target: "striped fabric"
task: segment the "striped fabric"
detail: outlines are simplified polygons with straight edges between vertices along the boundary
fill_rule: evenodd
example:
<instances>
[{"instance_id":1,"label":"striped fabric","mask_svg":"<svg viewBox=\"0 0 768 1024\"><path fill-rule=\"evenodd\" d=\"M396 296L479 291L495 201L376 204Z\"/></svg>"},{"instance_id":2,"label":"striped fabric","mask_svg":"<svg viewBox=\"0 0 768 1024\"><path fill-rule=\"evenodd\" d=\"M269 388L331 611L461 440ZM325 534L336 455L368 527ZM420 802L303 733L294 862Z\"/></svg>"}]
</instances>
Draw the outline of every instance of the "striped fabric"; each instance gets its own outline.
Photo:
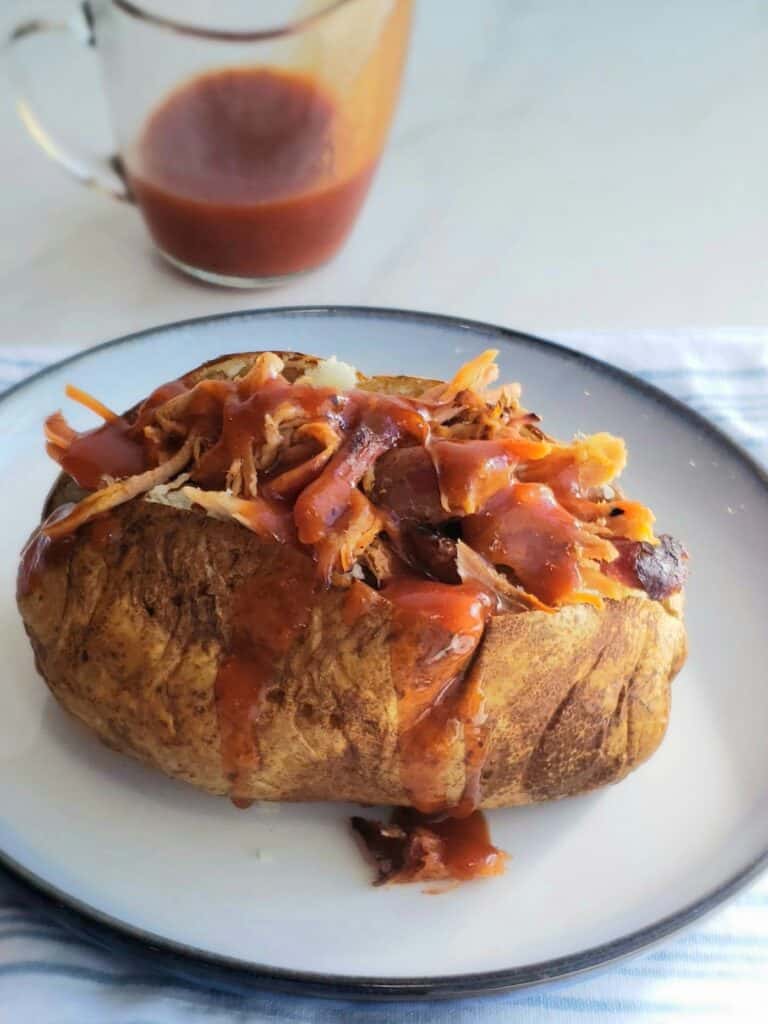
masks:
<instances>
[{"instance_id":1,"label":"striped fabric","mask_svg":"<svg viewBox=\"0 0 768 1024\"><path fill-rule=\"evenodd\" d=\"M223 995L177 982L117 956L97 950L47 921L43 912L20 902L0 875L0 1024L255 1024L259 1022L291 1022L313 1024L486 1024L516 1020L525 1024L585 1024L605 1020L662 1024L675 1020L761 1024L768 1018L768 875L714 916L660 949L582 981L526 993L447 1003L357 1004L261 994L248 999ZM768 463L768 330L732 329L703 331L561 334L558 340L628 368L687 402L735 437L757 458ZM0 349L0 391L67 352L37 349L33 354Z\"/></svg>"}]
</instances>

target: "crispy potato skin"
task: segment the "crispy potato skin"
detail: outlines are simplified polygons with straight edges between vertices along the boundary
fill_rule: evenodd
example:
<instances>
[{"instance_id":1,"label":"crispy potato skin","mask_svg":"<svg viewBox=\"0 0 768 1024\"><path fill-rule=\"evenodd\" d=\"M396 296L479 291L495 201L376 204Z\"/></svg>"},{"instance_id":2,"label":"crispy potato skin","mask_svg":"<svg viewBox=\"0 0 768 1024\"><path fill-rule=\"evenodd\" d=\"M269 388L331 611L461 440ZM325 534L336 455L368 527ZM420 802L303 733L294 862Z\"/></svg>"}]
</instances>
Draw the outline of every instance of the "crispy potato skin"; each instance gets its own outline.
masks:
<instances>
[{"instance_id":1,"label":"crispy potato skin","mask_svg":"<svg viewBox=\"0 0 768 1024\"><path fill-rule=\"evenodd\" d=\"M62 561L47 566L37 584L18 601L40 671L59 703L111 746L212 793L226 794L214 689L219 660L229 640L234 595L243 581L289 570L306 571L305 556L261 539L239 526L136 499L110 514L120 523L120 537L109 544L95 543L88 529L81 530ZM657 601L631 598L607 603L602 613L587 605L568 606L553 615L539 612L510 613L491 618L477 657L488 714L487 758L483 775L482 807L525 804L579 793L620 779L652 754L663 737L669 716L670 682L686 657L685 629L678 614ZM255 728L262 761L238 785L238 795L258 800L345 800L375 804L409 804L400 776L396 690L390 670L391 616L389 602L381 601L350 625L342 614L344 592L332 589L319 594L308 625L288 651L274 681L262 695ZM447 793L458 802L465 783L464 750L460 741L442 772Z\"/></svg>"}]
</instances>

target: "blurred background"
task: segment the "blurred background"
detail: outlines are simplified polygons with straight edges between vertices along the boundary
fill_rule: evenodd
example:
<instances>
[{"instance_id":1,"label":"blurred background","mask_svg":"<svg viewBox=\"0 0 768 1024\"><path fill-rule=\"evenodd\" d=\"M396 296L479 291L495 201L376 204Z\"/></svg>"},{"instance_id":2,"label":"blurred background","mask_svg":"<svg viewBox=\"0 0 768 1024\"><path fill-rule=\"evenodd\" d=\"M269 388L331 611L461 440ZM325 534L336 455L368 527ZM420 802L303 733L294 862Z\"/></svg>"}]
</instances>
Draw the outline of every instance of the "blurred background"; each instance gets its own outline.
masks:
<instances>
[{"instance_id":1,"label":"blurred background","mask_svg":"<svg viewBox=\"0 0 768 1024\"><path fill-rule=\"evenodd\" d=\"M0 292L7 343L85 345L159 322L235 308L312 303L388 305L462 314L550 336L569 330L768 324L768 217L766 105L768 99L768 5L762 0L580 0L418 0L411 48L399 109L379 173L349 242L331 265L280 288L240 292L201 286L160 263L135 210L82 188L44 158L18 124L9 87L0 94ZM38 75L33 97L64 139L106 153L107 126L95 55L63 36L26 43ZM31 13L69 14L72 0L5 0L0 15L1 30Z\"/></svg>"}]
</instances>

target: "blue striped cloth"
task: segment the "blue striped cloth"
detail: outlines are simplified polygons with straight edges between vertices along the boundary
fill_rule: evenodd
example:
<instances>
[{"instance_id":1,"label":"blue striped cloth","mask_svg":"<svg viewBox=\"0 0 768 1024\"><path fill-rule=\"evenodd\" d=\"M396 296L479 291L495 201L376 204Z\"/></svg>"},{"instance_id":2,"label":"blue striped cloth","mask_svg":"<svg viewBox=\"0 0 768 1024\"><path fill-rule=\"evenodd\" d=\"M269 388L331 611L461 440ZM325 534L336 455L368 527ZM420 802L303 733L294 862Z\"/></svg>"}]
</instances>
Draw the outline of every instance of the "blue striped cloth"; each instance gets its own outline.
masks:
<instances>
[{"instance_id":1,"label":"blue striped cloth","mask_svg":"<svg viewBox=\"0 0 768 1024\"><path fill-rule=\"evenodd\" d=\"M768 1008L768 876L761 880L706 922L654 952L576 983L524 993L445 1003L355 1004L267 994L244 998L223 995L171 979L89 945L47 920L45 914L15 897L0 873L0 1024L252 1024L270 1022L377 1024L485 1024L504 1021L569 1024L606 1020L666 1024L673 1019L715 1022L765 1022ZM558 340L624 366L684 400L734 436L758 458L768 464L768 330L735 328L712 331L562 333ZM18 352L0 348L0 390L65 354L61 349Z\"/></svg>"}]
</instances>

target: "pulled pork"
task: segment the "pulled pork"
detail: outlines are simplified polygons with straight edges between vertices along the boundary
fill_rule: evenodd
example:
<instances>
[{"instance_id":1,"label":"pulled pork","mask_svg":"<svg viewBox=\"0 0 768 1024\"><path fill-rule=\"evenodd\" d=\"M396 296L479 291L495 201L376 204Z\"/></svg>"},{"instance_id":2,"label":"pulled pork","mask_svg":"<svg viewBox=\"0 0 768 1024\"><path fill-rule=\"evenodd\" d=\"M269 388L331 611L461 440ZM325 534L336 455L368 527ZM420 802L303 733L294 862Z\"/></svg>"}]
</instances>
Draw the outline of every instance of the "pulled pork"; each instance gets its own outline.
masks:
<instances>
[{"instance_id":1,"label":"pulled pork","mask_svg":"<svg viewBox=\"0 0 768 1024\"><path fill-rule=\"evenodd\" d=\"M684 586L687 554L671 537L654 538L652 513L641 504L624 499L614 482L627 461L624 442L604 432L561 445L536 427L537 417L520 406L518 386L489 390L499 374L492 349L463 366L452 380L405 396L352 385L356 374L347 366L344 387L332 387L334 367L298 377L277 353L265 352L243 360L234 377L190 375L159 387L131 413L121 417L81 390L70 387L68 394L105 420L95 431L75 432L58 411L46 420L47 451L88 494L63 517L43 528L50 537L61 537L118 505L138 497L235 521L264 539L298 545L313 554L321 579L328 585L369 578L378 586L394 575L410 572L448 584L479 579L504 607L552 609L571 602L601 603L634 592L660 601Z\"/></svg>"}]
</instances>

